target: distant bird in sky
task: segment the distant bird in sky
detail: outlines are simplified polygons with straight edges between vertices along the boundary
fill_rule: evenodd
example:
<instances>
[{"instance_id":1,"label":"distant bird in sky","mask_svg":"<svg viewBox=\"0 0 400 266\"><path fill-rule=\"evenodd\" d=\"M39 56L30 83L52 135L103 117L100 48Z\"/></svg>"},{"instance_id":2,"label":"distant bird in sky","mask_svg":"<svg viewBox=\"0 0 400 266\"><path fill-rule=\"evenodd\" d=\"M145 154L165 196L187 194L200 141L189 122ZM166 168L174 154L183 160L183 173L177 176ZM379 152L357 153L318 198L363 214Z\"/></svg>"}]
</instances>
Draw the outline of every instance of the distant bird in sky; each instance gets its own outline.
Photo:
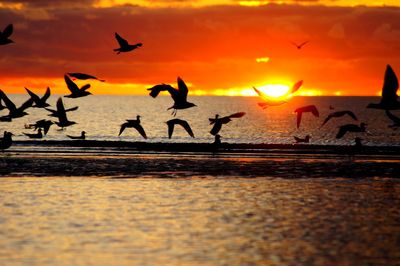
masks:
<instances>
[{"instance_id":1,"label":"distant bird in sky","mask_svg":"<svg viewBox=\"0 0 400 266\"><path fill-rule=\"evenodd\" d=\"M50 115L57 117L59 121L54 123L56 124L63 129L66 127L76 124L76 122L68 120L65 108L61 97L57 100L56 108L57 106L57 111L51 110L52 114ZM46 110L49 110L47 107Z\"/></svg>"},{"instance_id":2,"label":"distant bird in sky","mask_svg":"<svg viewBox=\"0 0 400 266\"><path fill-rule=\"evenodd\" d=\"M140 123L141 123L139 114L138 116L137 114L136 120L126 120L126 122L121 125L120 131L118 136L120 136L126 128L134 128L141 134L143 138L147 139L147 136L143 128Z\"/></svg>"},{"instance_id":3,"label":"distant bird in sky","mask_svg":"<svg viewBox=\"0 0 400 266\"><path fill-rule=\"evenodd\" d=\"M370 103L367 107L367 108L371 108L389 110L395 110L400 109L400 102L396 99L398 98L397 91L399 87L398 79L391 66L387 65L384 78L384 83L382 89L382 94L381 101L378 103Z\"/></svg>"},{"instance_id":4,"label":"distant bird in sky","mask_svg":"<svg viewBox=\"0 0 400 266\"><path fill-rule=\"evenodd\" d=\"M32 106L33 102L31 98L24 102L21 106L17 108L16 106L7 96L1 89L0 92L0 98L4 101L5 105L9 110L9 114L0 118L0 121L5 121L10 122L12 119L17 118L23 117L24 116L29 114L24 111L28 108Z\"/></svg>"},{"instance_id":5,"label":"distant bird in sky","mask_svg":"<svg viewBox=\"0 0 400 266\"><path fill-rule=\"evenodd\" d=\"M301 80L297 82L292 86L291 91L290 93L292 94L296 92L296 91L300 89L303 83L303 80Z\"/></svg>"},{"instance_id":6,"label":"distant bird in sky","mask_svg":"<svg viewBox=\"0 0 400 266\"><path fill-rule=\"evenodd\" d=\"M387 116L391 121L392 119L393 124L388 126L389 127L394 129L398 129L396 128L400 127L400 117L398 117L391 113L390 111L386 110L385 112Z\"/></svg>"},{"instance_id":7,"label":"distant bird in sky","mask_svg":"<svg viewBox=\"0 0 400 266\"><path fill-rule=\"evenodd\" d=\"M142 46L142 43L137 43L133 45L129 44L128 41L123 38L117 33L115 31L115 37L120 47L113 50L119 54L122 52L129 52Z\"/></svg>"},{"instance_id":8,"label":"distant bird in sky","mask_svg":"<svg viewBox=\"0 0 400 266\"><path fill-rule=\"evenodd\" d=\"M190 126L187 121L179 119L172 119L166 122L168 126L168 135L171 140L171 138L174 130L174 126L176 125L179 125L183 127L192 138L194 138L194 135Z\"/></svg>"},{"instance_id":9,"label":"distant bird in sky","mask_svg":"<svg viewBox=\"0 0 400 266\"><path fill-rule=\"evenodd\" d=\"M309 136L311 135L306 135L305 138L301 138L294 136L294 138L297 144L298 143L309 143L311 137Z\"/></svg>"},{"instance_id":10,"label":"distant bird in sky","mask_svg":"<svg viewBox=\"0 0 400 266\"><path fill-rule=\"evenodd\" d=\"M22 133L25 135L29 137L30 138L35 139L39 139L43 138L43 136L41 128L40 127L37 133Z\"/></svg>"},{"instance_id":11,"label":"distant bird in sky","mask_svg":"<svg viewBox=\"0 0 400 266\"><path fill-rule=\"evenodd\" d=\"M87 84L83 86L80 88L66 75L64 75L64 78L68 88L70 91L72 93L63 97L73 98L77 98L86 96L92 94L86 89L89 89L91 85L89 84Z\"/></svg>"},{"instance_id":12,"label":"distant bird in sky","mask_svg":"<svg viewBox=\"0 0 400 266\"><path fill-rule=\"evenodd\" d=\"M71 73L67 73L68 75L74 79L84 80L91 79L97 80L101 82L105 82L105 80L101 79L98 78L92 75L87 74L83 73L73 72L69 72Z\"/></svg>"},{"instance_id":13,"label":"distant bird in sky","mask_svg":"<svg viewBox=\"0 0 400 266\"><path fill-rule=\"evenodd\" d=\"M186 85L183 80L179 77L177 79L178 89L176 89L171 86L167 84L162 84L156 85L151 88L147 89L151 92L148 94L154 98L156 98L161 91L168 91L174 101L174 105L168 108L167 110L173 109L172 115L176 116L177 110L180 109L185 109L190 108L196 106L196 105L192 103L187 101L188 89Z\"/></svg>"},{"instance_id":14,"label":"distant bird in sky","mask_svg":"<svg viewBox=\"0 0 400 266\"><path fill-rule=\"evenodd\" d=\"M84 131L82 131L80 136L77 136L67 135L68 138L76 140L85 140L86 138L86 132Z\"/></svg>"},{"instance_id":15,"label":"distant bird in sky","mask_svg":"<svg viewBox=\"0 0 400 266\"><path fill-rule=\"evenodd\" d=\"M3 138L0 139L0 149L4 150L10 148L12 144L12 138L13 134L11 132L5 131L4 132Z\"/></svg>"},{"instance_id":16,"label":"distant bird in sky","mask_svg":"<svg viewBox=\"0 0 400 266\"><path fill-rule=\"evenodd\" d=\"M13 31L13 24L9 24L9 25L5 27L5 29L1 32L0 33L0 45L4 45L12 43L14 43L14 41L8 38L12 35Z\"/></svg>"},{"instance_id":17,"label":"distant bird in sky","mask_svg":"<svg viewBox=\"0 0 400 266\"><path fill-rule=\"evenodd\" d=\"M347 115L354 119L354 120L358 121L357 117L356 116L353 112L348 110L343 110L345 111L339 111L331 113L326 118L321 126L321 127L325 125L330 119L335 117L336 118L341 117Z\"/></svg>"},{"instance_id":18,"label":"distant bird in sky","mask_svg":"<svg viewBox=\"0 0 400 266\"><path fill-rule=\"evenodd\" d=\"M221 129L223 124L226 124L233 120L230 119L233 118L240 118L242 117L247 113L243 112L239 112L228 116L222 117L220 119L219 114L216 114L215 118L209 118L210 124L210 125L214 124L214 125L210 132L214 136L218 134Z\"/></svg>"},{"instance_id":19,"label":"distant bird in sky","mask_svg":"<svg viewBox=\"0 0 400 266\"><path fill-rule=\"evenodd\" d=\"M299 128L301 121L303 113L310 112L316 117L319 117L319 113L318 110L315 105L309 105L307 106L301 107L296 109L294 112L297 113L297 128Z\"/></svg>"},{"instance_id":20,"label":"distant bird in sky","mask_svg":"<svg viewBox=\"0 0 400 266\"><path fill-rule=\"evenodd\" d=\"M298 50L302 49L302 47L308 43L310 42L308 41L304 41L306 42L303 42L299 44L295 43L296 42L291 42L291 44L293 44Z\"/></svg>"},{"instance_id":21,"label":"distant bird in sky","mask_svg":"<svg viewBox=\"0 0 400 266\"><path fill-rule=\"evenodd\" d=\"M341 138L348 132L365 132L366 130L366 125L368 125L364 123L360 123L360 125L353 124L349 124L343 125L339 127L339 130L336 136L336 139L340 139Z\"/></svg>"},{"instance_id":22,"label":"distant bird in sky","mask_svg":"<svg viewBox=\"0 0 400 266\"><path fill-rule=\"evenodd\" d=\"M47 101L50 95L50 89L51 88L47 87L46 91L42 98L41 98L37 95L31 91L29 89L25 88L28 93L31 97L32 101L33 99L34 105L31 107L44 108L50 106L46 101Z\"/></svg>"},{"instance_id":23,"label":"distant bird in sky","mask_svg":"<svg viewBox=\"0 0 400 266\"><path fill-rule=\"evenodd\" d=\"M30 124L25 127L26 128L34 128L34 130L36 130L40 128L42 128L44 132L44 135L48 134L49 128L55 123L49 120L41 119L43 120L39 120L34 124Z\"/></svg>"}]
</instances>

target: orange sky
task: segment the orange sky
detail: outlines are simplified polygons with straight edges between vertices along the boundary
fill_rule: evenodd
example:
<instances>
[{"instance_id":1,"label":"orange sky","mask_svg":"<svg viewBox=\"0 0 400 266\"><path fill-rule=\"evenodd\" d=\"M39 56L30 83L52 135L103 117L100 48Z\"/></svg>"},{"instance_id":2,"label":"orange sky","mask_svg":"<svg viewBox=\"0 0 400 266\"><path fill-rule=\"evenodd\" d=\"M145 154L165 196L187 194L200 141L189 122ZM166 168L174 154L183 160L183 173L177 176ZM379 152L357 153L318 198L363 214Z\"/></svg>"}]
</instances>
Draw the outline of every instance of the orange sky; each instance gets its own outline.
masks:
<instances>
[{"instance_id":1,"label":"orange sky","mask_svg":"<svg viewBox=\"0 0 400 266\"><path fill-rule=\"evenodd\" d=\"M186 1L146 0L133 1L123 0L94 0L66 1L40 0L32 1L5 0L0 3L0 29L10 23L14 24L13 44L0 47L0 88L7 92L24 92L25 86L40 94L49 85L54 93L67 93L63 78L64 72L84 72L106 79L107 83L91 82L93 94L145 94L148 87L160 83L170 83L175 86L176 76L181 76L188 84L192 94L245 95L253 93L251 87L272 84L290 85L300 79L304 79L304 86L298 93L305 95L375 95L379 93L386 64L391 64L396 72L400 74L400 1L332 0L321 1L315 0L280 1L190 0ZM130 53L115 55L112 50L118 46L113 37L115 30L131 42L143 42L143 47ZM311 41L299 51L290 42Z\"/></svg>"}]
</instances>

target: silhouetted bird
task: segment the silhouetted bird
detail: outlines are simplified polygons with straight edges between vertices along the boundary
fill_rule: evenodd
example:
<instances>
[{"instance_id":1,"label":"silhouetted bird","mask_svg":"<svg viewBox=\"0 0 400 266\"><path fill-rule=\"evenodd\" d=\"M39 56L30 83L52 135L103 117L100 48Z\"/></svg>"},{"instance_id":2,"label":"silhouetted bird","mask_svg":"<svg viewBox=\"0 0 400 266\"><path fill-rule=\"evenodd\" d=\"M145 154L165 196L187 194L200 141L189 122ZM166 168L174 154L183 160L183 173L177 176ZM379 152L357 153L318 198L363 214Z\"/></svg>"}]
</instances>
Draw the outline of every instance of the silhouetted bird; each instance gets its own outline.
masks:
<instances>
[{"instance_id":1,"label":"silhouetted bird","mask_svg":"<svg viewBox=\"0 0 400 266\"><path fill-rule=\"evenodd\" d=\"M296 92L296 91L300 89L303 83L303 80L301 80L297 82L292 86L290 93L292 94Z\"/></svg>"},{"instance_id":2,"label":"silhouetted bird","mask_svg":"<svg viewBox=\"0 0 400 266\"><path fill-rule=\"evenodd\" d=\"M362 139L358 137L356 137L355 140L355 146L358 147L362 147L363 146L362 143Z\"/></svg>"},{"instance_id":3,"label":"silhouetted bird","mask_svg":"<svg viewBox=\"0 0 400 266\"><path fill-rule=\"evenodd\" d=\"M29 137L30 138L35 139L39 139L43 138L43 136L41 128L40 127L37 133L22 133L25 135Z\"/></svg>"},{"instance_id":4,"label":"silhouetted bird","mask_svg":"<svg viewBox=\"0 0 400 266\"><path fill-rule=\"evenodd\" d=\"M331 118L337 117L341 117L345 115L347 115L354 119L354 120L358 121L357 117L355 115L352 111L344 110L346 111L340 111L334 112L328 115L321 126L321 127L325 125Z\"/></svg>"},{"instance_id":5,"label":"silhouetted bird","mask_svg":"<svg viewBox=\"0 0 400 266\"><path fill-rule=\"evenodd\" d=\"M294 43L296 42L290 42L298 49L300 49L310 41L306 41L300 44Z\"/></svg>"},{"instance_id":6,"label":"silhouetted bird","mask_svg":"<svg viewBox=\"0 0 400 266\"><path fill-rule=\"evenodd\" d=\"M47 101L50 95L50 89L51 88L47 87L46 91L42 98L41 98L37 95L31 91L29 89L25 88L28 93L31 97L32 101L33 99L34 105L31 107L44 108L50 106L46 101Z\"/></svg>"},{"instance_id":7,"label":"silhouetted bird","mask_svg":"<svg viewBox=\"0 0 400 266\"><path fill-rule=\"evenodd\" d=\"M400 117L398 117L391 113L390 111L386 110L385 112L387 116L391 121L392 119L393 124L388 126L389 127L394 129L398 129L396 128L400 127Z\"/></svg>"},{"instance_id":8,"label":"silhouetted bird","mask_svg":"<svg viewBox=\"0 0 400 266\"><path fill-rule=\"evenodd\" d=\"M42 128L44 132L44 135L48 134L49 128L55 123L49 120L41 119L43 120L39 120L34 124L25 125L25 129L34 128L34 130L36 130L40 128Z\"/></svg>"},{"instance_id":9,"label":"silhouetted bird","mask_svg":"<svg viewBox=\"0 0 400 266\"><path fill-rule=\"evenodd\" d=\"M105 80L97 78L97 77L87 74L75 72L71 73L72 72L68 73L67 74L71 77L76 79L83 80L92 79L97 80L101 82L105 82Z\"/></svg>"},{"instance_id":10,"label":"silhouetted bird","mask_svg":"<svg viewBox=\"0 0 400 266\"><path fill-rule=\"evenodd\" d=\"M367 107L367 108L371 108L389 110L395 110L400 109L400 102L396 99L398 98L397 93L397 92L399 85L398 80L395 73L390 65L387 65L386 72L385 70L384 83L382 89L382 95L380 103L376 104L374 103L370 103Z\"/></svg>"},{"instance_id":11,"label":"silhouetted bird","mask_svg":"<svg viewBox=\"0 0 400 266\"><path fill-rule=\"evenodd\" d=\"M214 148L218 149L221 145L222 144L221 140L221 136L218 134L215 135L214 143L213 141Z\"/></svg>"},{"instance_id":12,"label":"silhouetted bird","mask_svg":"<svg viewBox=\"0 0 400 266\"><path fill-rule=\"evenodd\" d=\"M47 116L55 117L64 116L64 113L77 110L80 107L76 106L71 108L65 109L64 104L63 106L62 100L60 97L57 102L56 108L58 109L54 110L49 108L44 108L48 111L52 113Z\"/></svg>"},{"instance_id":13,"label":"silhouetted bird","mask_svg":"<svg viewBox=\"0 0 400 266\"><path fill-rule=\"evenodd\" d=\"M219 116L220 115L216 114L215 118L209 118L210 124L210 125L214 124L213 128L211 129L210 133L215 136L217 134L218 134L221 129L223 124L226 124L230 122L231 120L231 118L240 118L242 117L247 113L243 112L239 112L231 115L219 118Z\"/></svg>"},{"instance_id":14,"label":"silhouetted bird","mask_svg":"<svg viewBox=\"0 0 400 266\"><path fill-rule=\"evenodd\" d=\"M0 121L4 121L9 122L13 120L11 119L18 118L22 117L29 114L24 111L28 108L32 106L33 102L31 98L25 102L19 107L17 108L16 106L7 96L1 89L0 92L0 97L3 101L8 109L9 109L9 114L0 118Z\"/></svg>"},{"instance_id":15,"label":"silhouetted bird","mask_svg":"<svg viewBox=\"0 0 400 266\"><path fill-rule=\"evenodd\" d=\"M75 136L67 135L67 137L71 138L69 139L81 140L85 140L86 136L85 134L87 133L84 131L82 131L80 136Z\"/></svg>"},{"instance_id":16,"label":"silhouetted bird","mask_svg":"<svg viewBox=\"0 0 400 266\"><path fill-rule=\"evenodd\" d=\"M63 129L66 127L76 124L76 122L68 120L65 108L62 101L62 100L61 96L57 101L56 108L57 106L57 111L51 110L52 114L50 115L53 116L57 117L59 121L54 123L56 124ZM46 110L48 110L50 111L47 107Z\"/></svg>"},{"instance_id":17,"label":"silhouetted bird","mask_svg":"<svg viewBox=\"0 0 400 266\"><path fill-rule=\"evenodd\" d=\"M294 136L294 138L297 144L298 143L309 143L311 137L308 135L306 135L305 138L301 138Z\"/></svg>"},{"instance_id":18,"label":"silhouetted bird","mask_svg":"<svg viewBox=\"0 0 400 266\"><path fill-rule=\"evenodd\" d=\"M65 97L72 98L76 98L83 97L89 95L91 95L91 93L86 90L89 89L91 85L89 84L87 84L83 86L80 88L66 75L64 75L64 78L68 88L72 94L64 96Z\"/></svg>"},{"instance_id":19,"label":"silhouetted bird","mask_svg":"<svg viewBox=\"0 0 400 266\"><path fill-rule=\"evenodd\" d=\"M122 52L129 52L142 46L142 43L137 43L133 45L129 44L127 40L123 39L118 33L115 33L115 37L117 41L120 46L119 48L114 49L115 53L116 51L118 55L119 54Z\"/></svg>"},{"instance_id":20,"label":"silhouetted bird","mask_svg":"<svg viewBox=\"0 0 400 266\"><path fill-rule=\"evenodd\" d=\"M134 128L141 134L143 138L147 139L146 133L145 132L143 128L140 123L140 117L141 116L137 115L137 119L135 120L125 120L128 122L123 123L121 126L120 131L118 136L120 136L126 128Z\"/></svg>"},{"instance_id":21,"label":"silhouetted bird","mask_svg":"<svg viewBox=\"0 0 400 266\"><path fill-rule=\"evenodd\" d=\"M273 100L265 94L256 88L254 86L253 88L258 95L262 98L263 102L258 103L258 105L264 109L268 108L270 106L278 106L287 103L287 101L283 100Z\"/></svg>"},{"instance_id":22,"label":"silhouetted bird","mask_svg":"<svg viewBox=\"0 0 400 266\"><path fill-rule=\"evenodd\" d=\"M179 119L172 119L166 122L168 126L168 135L171 140L171 138L174 130L174 126L176 125L179 125L183 127L192 138L194 138L194 135L190 126L187 121Z\"/></svg>"},{"instance_id":23,"label":"silhouetted bird","mask_svg":"<svg viewBox=\"0 0 400 266\"><path fill-rule=\"evenodd\" d=\"M9 24L9 25L5 27L5 29L1 32L0 33L0 45L4 45L8 44L13 43L13 40L9 39L13 32L13 24Z\"/></svg>"},{"instance_id":24,"label":"silhouetted bird","mask_svg":"<svg viewBox=\"0 0 400 266\"><path fill-rule=\"evenodd\" d=\"M301 122L302 116L303 113L307 112L311 112L315 117L319 117L319 113L318 110L315 105L309 105L307 106L301 107L296 109L294 112L297 113L297 128L299 128Z\"/></svg>"},{"instance_id":25,"label":"silhouetted bird","mask_svg":"<svg viewBox=\"0 0 400 266\"><path fill-rule=\"evenodd\" d=\"M351 124L347 124L339 127L339 130L336 136L336 139L340 139L341 138L348 132L365 132L366 130L366 125L368 125L364 123L360 123L360 125Z\"/></svg>"},{"instance_id":26,"label":"silhouetted bird","mask_svg":"<svg viewBox=\"0 0 400 266\"><path fill-rule=\"evenodd\" d=\"M188 89L186 85L183 80L179 77L177 79L178 89L176 89L171 86L167 84L162 84L156 85L151 88L147 89L151 92L148 94L154 98L156 98L160 92L161 91L168 91L174 101L174 105L168 108L167 110L174 109L172 113L175 117L178 109L185 109L196 106L196 105L192 103L187 101Z\"/></svg>"},{"instance_id":27,"label":"silhouetted bird","mask_svg":"<svg viewBox=\"0 0 400 266\"><path fill-rule=\"evenodd\" d=\"M0 140L0 149L4 150L10 148L12 144L12 138L13 134L10 132L4 131L3 139L2 137Z\"/></svg>"},{"instance_id":28,"label":"silhouetted bird","mask_svg":"<svg viewBox=\"0 0 400 266\"><path fill-rule=\"evenodd\" d=\"M7 107L2 104L1 95L0 97L0 111L6 109Z\"/></svg>"}]
</instances>

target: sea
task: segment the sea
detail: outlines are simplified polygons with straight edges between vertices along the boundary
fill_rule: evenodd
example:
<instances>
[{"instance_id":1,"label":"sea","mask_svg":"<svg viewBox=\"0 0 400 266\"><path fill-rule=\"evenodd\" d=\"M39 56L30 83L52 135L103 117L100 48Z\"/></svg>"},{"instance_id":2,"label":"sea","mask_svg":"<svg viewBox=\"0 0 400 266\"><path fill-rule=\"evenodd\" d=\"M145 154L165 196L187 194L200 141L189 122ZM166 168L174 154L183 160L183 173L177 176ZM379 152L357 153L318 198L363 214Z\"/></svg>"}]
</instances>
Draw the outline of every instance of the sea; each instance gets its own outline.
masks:
<instances>
[{"instance_id":1,"label":"sea","mask_svg":"<svg viewBox=\"0 0 400 266\"><path fill-rule=\"evenodd\" d=\"M176 116L172 116L172 110L167 110L173 103L172 98L165 96L160 96L154 99L149 96L133 96L95 95L76 99L63 98L63 102L66 108L79 107L78 111L68 112L68 119L78 123L63 130L54 125L42 140L68 140L67 135L80 135L81 131L86 131L86 139L104 141L136 141L177 143L209 143L214 141L214 136L210 134L211 127L209 118L214 118L216 114L227 116L239 112L247 113L241 118L233 118L230 123L223 125L220 134L224 143L254 143L289 144L294 142L294 136L303 138L307 135L311 136L310 144L327 145L353 145L355 137L360 137L364 145L381 146L394 146L400 145L400 131L387 127L392 123L383 110L365 108L370 102L379 102L379 97L295 97L285 104L268 108L264 110L257 105L259 98L255 97L192 96L187 97L189 101L195 103L196 107L178 111ZM25 126L42 119L55 120L48 116L49 112L40 108L28 108L28 115L10 122L0 122L0 130L10 131L15 135L13 140L26 140L30 139L22 133L34 133L33 129L26 129ZM181 127L177 126L171 139L168 138L168 128L166 122L174 118L184 119L189 123L196 138L191 138ZM358 124L362 122L367 123L367 133L348 133L341 139L335 139L339 126L346 124ZM141 116L141 123L148 137L146 141L135 129L127 128L122 135L118 136L121 124L128 119L136 119L137 114ZM296 127L296 116L295 109L307 105L315 105L319 111L319 117L315 117L310 113L304 113L299 128ZM347 116L332 119L321 128L323 121L330 113L344 110L350 110L356 114L358 122ZM28 95L20 94L8 96L18 105L28 99ZM52 95L49 100L51 108L55 109L56 102L60 95ZM0 111L0 115L7 115L7 110ZM400 112L395 110L394 114L400 116Z\"/></svg>"}]
</instances>

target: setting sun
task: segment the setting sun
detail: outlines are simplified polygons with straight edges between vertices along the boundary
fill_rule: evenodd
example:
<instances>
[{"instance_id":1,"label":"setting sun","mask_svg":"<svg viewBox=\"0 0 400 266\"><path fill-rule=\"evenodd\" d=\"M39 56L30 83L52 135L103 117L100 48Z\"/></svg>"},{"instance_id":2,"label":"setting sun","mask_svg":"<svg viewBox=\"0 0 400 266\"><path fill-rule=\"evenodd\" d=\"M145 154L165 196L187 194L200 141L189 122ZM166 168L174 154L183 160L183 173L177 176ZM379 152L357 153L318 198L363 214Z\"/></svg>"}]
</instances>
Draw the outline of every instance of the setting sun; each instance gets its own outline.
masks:
<instances>
[{"instance_id":1,"label":"setting sun","mask_svg":"<svg viewBox=\"0 0 400 266\"><path fill-rule=\"evenodd\" d=\"M270 85L261 86L260 85L259 90L269 97L274 98L278 98L287 95L290 89L290 87L286 85L278 84L268 84Z\"/></svg>"}]
</instances>

